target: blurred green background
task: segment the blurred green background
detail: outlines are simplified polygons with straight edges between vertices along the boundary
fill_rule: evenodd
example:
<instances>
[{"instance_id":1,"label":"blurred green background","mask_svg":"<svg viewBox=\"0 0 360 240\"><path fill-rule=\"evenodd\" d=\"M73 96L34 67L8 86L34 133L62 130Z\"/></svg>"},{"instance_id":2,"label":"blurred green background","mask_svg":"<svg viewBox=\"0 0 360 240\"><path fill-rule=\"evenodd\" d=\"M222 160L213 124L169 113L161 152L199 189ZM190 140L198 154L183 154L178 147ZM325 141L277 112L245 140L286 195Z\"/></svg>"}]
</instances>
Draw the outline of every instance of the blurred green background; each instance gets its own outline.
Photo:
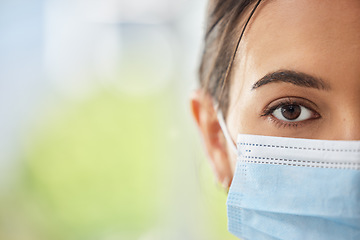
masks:
<instances>
[{"instance_id":1,"label":"blurred green background","mask_svg":"<svg viewBox=\"0 0 360 240\"><path fill-rule=\"evenodd\" d=\"M137 239L141 240L176 239L234 239L227 231L226 208L226 192L216 183L203 152L197 131L191 119L188 100L192 90L196 88L196 70L200 56L206 4L204 0L191 1L141 0L132 1L114 0L69 1L47 0L6 0L0 2L0 159L0 239L9 240L93 240Z\"/></svg>"}]
</instances>

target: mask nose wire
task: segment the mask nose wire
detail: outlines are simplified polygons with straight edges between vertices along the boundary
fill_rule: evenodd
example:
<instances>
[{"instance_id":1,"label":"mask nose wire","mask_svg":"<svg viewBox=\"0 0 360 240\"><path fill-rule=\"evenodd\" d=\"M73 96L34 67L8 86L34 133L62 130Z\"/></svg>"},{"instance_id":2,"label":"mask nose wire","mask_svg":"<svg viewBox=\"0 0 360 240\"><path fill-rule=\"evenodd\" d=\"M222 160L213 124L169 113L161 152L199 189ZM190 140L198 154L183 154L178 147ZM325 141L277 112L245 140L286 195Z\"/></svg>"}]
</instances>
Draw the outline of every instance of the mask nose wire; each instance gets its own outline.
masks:
<instances>
[{"instance_id":1,"label":"mask nose wire","mask_svg":"<svg viewBox=\"0 0 360 240\"><path fill-rule=\"evenodd\" d=\"M222 111L217 108L215 108L216 113L217 111L217 116L219 124L225 137L225 138L229 145L230 143L231 148L236 155L237 153L237 148L235 143L232 139L227 127L226 123L225 122L224 115L223 117Z\"/></svg>"}]
</instances>

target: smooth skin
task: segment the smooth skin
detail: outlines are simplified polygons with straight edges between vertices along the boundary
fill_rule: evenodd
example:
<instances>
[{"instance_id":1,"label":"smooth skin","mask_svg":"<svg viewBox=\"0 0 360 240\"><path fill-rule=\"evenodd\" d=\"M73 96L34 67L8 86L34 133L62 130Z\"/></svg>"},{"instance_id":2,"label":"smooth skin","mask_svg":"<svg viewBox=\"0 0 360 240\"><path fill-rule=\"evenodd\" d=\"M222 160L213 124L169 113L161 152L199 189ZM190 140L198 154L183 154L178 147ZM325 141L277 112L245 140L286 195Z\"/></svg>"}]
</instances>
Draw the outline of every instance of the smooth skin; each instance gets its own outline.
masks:
<instances>
[{"instance_id":1,"label":"smooth skin","mask_svg":"<svg viewBox=\"0 0 360 240\"><path fill-rule=\"evenodd\" d=\"M313 139L340 140L360 140L360 0L344 0L340 1L328 0L264 0L254 15L240 43L236 58L232 69L229 107L225 122L234 141L238 133ZM215 174L224 187L230 186L234 171L236 156L225 139L217 118L211 96L198 89L191 98L191 107L194 118L200 130L201 135Z\"/></svg>"}]
</instances>

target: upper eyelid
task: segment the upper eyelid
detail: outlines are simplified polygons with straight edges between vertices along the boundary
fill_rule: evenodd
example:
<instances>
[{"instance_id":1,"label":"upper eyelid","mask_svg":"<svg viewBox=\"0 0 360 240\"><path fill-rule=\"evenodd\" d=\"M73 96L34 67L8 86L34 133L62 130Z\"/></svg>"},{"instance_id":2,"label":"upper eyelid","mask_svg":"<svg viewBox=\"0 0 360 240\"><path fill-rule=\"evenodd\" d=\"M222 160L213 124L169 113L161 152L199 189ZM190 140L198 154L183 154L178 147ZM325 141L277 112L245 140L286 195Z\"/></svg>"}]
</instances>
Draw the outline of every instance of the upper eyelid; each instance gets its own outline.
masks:
<instances>
[{"instance_id":1,"label":"upper eyelid","mask_svg":"<svg viewBox=\"0 0 360 240\"><path fill-rule=\"evenodd\" d=\"M288 97L284 97L278 98L274 100L267 104L267 106L270 106L271 104L276 102L279 101L279 104L276 105L281 105L281 103L286 104L298 104L311 109L311 110L318 111L319 109L318 105L312 101L308 99L302 97L292 96L286 96Z\"/></svg>"}]
</instances>

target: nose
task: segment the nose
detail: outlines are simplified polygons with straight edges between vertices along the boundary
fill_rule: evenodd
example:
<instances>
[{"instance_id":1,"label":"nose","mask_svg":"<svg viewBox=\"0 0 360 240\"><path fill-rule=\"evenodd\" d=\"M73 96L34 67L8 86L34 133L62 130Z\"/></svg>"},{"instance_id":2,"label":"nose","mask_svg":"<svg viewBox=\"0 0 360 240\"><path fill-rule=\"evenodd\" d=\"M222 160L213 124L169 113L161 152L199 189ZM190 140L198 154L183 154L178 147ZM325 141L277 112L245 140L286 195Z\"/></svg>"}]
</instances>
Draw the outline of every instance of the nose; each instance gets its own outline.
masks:
<instances>
[{"instance_id":1,"label":"nose","mask_svg":"<svg viewBox=\"0 0 360 240\"><path fill-rule=\"evenodd\" d=\"M350 123L345 124L343 135L344 140L360 140L360 127L359 120L355 121L353 121Z\"/></svg>"},{"instance_id":2,"label":"nose","mask_svg":"<svg viewBox=\"0 0 360 240\"><path fill-rule=\"evenodd\" d=\"M351 112L345 116L343 115L341 119L337 120L335 132L334 130L334 139L339 140L360 140L360 113Z\"/></svg>"}]
</instances>

